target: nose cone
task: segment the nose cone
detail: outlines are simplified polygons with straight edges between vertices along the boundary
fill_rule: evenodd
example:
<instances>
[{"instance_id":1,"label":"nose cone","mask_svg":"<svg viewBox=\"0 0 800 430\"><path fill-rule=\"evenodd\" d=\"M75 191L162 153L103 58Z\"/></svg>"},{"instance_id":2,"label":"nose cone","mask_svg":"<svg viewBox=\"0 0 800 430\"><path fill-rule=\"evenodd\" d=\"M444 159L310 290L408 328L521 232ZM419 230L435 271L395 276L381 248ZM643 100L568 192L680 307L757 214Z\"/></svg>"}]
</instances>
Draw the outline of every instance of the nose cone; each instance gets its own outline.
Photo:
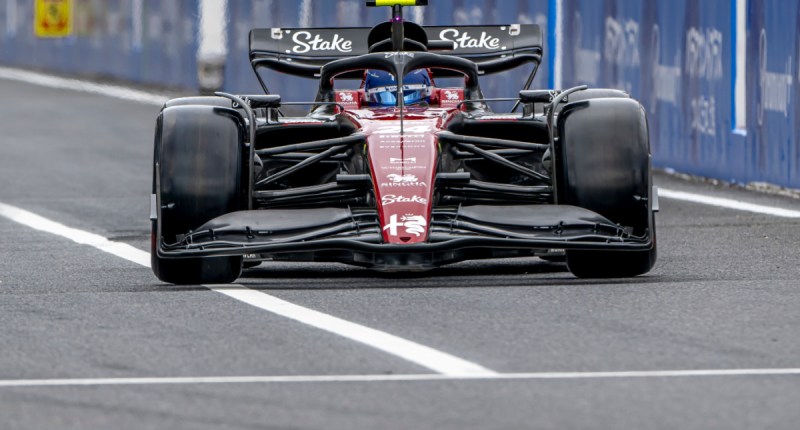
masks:
<instances>
[{"instance_id":1,"label":"nose cone","mask_svg":"<svg viewBox=\"0 0 800 430\"><path fill-rule=\"evenodd\" d=\"M382 121L366 129L369 160L375 186L378 211L383 232L384 243L409 244L426 242L428 235L438 152L436 138L434 134L436 120L405 121L402 134L399 121Z\"/></svg>"}]
</instances>

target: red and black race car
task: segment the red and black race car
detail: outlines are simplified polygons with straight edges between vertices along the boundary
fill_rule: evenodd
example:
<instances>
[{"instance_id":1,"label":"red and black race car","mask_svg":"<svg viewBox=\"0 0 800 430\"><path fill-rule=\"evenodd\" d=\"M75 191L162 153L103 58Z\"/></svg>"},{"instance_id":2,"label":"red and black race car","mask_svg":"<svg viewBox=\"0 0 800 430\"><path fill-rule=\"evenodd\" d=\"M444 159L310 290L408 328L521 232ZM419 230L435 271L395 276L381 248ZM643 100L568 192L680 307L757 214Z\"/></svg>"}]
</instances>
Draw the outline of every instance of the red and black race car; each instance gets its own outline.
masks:
<instances>
[{"instance_id":1,"label":"red and black race car","mask_svg":"<svg viewBox=\"0 0 800 430\"><path fill-rule=\"evenodd\" d=\"M263 260L338 262L387 271L420 271L463 260L508 257L565 255L568 269L578 277L627 277L649 272L656 260L654 212L658 207L652 185L648 130L644 108L624 92L610 89L529 90L542 56L542 32L537 25L425 27L404 20L400 3L420 5L422 0L382 0L393 8L391 19L372 28L256 29L250 32L250 59L266 94L181 98L167 102L156 121L152 206L152 270L161 281L178 284L231 282L241 275L242 267ZM483 74L501 73L526 64L533 68L510 113L493 113L478 81ZM319 81L317 99L307 102L284 102L278 94L271 94L259 72L262 67ZM289 118L286 111L306 104L308 114ZM339 83L359 81L361 88L340 88ZM438 88L437 80L455 81L460 85Z\"/></svg>"}]
</instances>

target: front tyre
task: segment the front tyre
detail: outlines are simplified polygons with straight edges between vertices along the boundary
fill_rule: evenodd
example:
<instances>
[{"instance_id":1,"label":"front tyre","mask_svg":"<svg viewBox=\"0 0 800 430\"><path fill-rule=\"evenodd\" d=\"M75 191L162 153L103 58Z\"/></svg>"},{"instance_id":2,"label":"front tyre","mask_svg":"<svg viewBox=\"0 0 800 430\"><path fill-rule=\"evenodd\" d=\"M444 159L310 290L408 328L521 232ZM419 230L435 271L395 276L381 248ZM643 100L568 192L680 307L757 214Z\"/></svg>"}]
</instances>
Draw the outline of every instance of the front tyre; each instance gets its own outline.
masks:
<instances>
[{"instance_id":1,"label":"front tyre","mask_svg":"<svg viewBox=\"0 0 800 430\"><path fill-rule=\"evenodd\" d=\"M242 182L244 166L243 157L244 126L240 115L234 109L209 106L176 106L165 108L158 118L155 137L154 176L153 191L160 203L157 220L152 222L151 266L155 275L162 281L174 284L231 283L242 274L242 256L220 257L164 258L158 254L159 243L175 244L185 235L210 220L224 214L245 208Z\"/></svg>"},{"instance_id":2,"label":"front tyre","mask_svg":"<svg viewBox=\"0 0 800 430\"><path fill-rule=\"evenodd\" d=\"M567 266L570 272L581 278L608 278L637 276L649 272L655 263L657 255L654 217L651 206L652 196L649 137L645 112L636 100L620 98L600 98L571 103L565 106L558 123L560 137L556 144L556 160L557 196L559 204L579 206L593 211L626 228L634 236L648 235L653 245L648 250L625 251L591 250L567 250Z\"/></svg>"}]
</instances>

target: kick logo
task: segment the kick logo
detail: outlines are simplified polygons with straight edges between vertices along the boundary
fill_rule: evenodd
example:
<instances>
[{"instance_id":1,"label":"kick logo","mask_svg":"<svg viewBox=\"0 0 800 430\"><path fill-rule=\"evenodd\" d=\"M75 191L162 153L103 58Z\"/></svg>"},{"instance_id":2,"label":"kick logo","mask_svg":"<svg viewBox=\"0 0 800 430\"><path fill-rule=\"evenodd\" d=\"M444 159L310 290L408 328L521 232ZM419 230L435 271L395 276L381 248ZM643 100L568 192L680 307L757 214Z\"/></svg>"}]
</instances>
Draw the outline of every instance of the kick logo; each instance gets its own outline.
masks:
<instances>
[{"instance_id":1,"label":"kick logo","mask_svg":"<svg viewBox=\"0 0 800 430\"><path fill-rule=\"evenodd\" d=\"M389 230L389 234L392 236L398 236L398 228L404 228L406 234L412 234L419 237L426 232L427 226L426 220L423 216L408 214L401 216L398 222L398 215L395 214L390 217L390 222L384 226L383 231Z\"/></svg>"}]
</instances>

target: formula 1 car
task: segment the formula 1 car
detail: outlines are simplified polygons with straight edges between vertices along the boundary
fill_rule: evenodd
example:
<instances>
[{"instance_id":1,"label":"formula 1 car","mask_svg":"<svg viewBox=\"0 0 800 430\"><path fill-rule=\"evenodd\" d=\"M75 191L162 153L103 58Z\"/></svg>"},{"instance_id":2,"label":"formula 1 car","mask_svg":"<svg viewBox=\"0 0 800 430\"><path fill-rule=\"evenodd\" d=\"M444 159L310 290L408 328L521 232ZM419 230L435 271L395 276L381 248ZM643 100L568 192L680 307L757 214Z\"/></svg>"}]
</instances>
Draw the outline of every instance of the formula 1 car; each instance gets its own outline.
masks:
<instances>
[{"instance_id":1,"label":"formula 1 car","mask_svg":"<svg viewBox=\"0 0 800 430\"><path fill-rule=\"evenodd\" d=\"M464 260L529 256L565 256L568 271L581 278L626 277L647 273L656 261L655 211L658 205L652 184L648 129L644 108L623 91L608 89L529 90L542 56L542 30L536 25L423 27L403 19L403 5L424 5L428 0L376 0L367 6L391 5L391 20L370 28L287 28L255 29L250 32L250 60L266 94L234 95L220 92L213 96L172 99L164 105L156 124L151 214L152 226L152 270L160 280L174 284L229 283L241 276L243 266L264 260L338 262L385 271L421 271ZM478 81L481 75L499 73L527 64L533 67L511 113L493 113ZM270 91L258 71L263 68L319 81L315 101L286 102ZM288 117L286 110L308 105L305 116ZM459 86L436 87L436 79L455 79ZM360 82L358 88L340 88L340 82ZM370 87L370 80L382 81L378 88Z\"/></svg>"}]
</instances>

